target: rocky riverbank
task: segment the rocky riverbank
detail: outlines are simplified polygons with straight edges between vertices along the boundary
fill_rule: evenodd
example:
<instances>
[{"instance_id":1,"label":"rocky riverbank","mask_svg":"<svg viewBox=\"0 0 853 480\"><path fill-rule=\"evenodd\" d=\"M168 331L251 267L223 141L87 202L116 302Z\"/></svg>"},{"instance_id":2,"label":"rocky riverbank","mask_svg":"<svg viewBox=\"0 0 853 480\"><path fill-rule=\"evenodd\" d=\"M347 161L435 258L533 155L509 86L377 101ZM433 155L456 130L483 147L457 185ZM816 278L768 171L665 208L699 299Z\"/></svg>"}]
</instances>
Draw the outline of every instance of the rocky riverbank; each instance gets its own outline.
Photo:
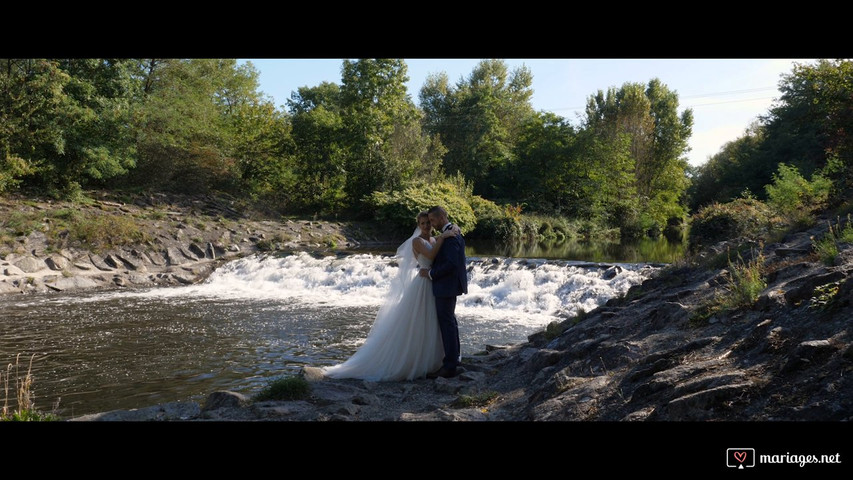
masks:
<instances>
[{"instance_id":1,"label":"rocky riverbank","mask_svg":"<svg viewBox=\"0 0 853 480\"><path fill-rule=\"evenodd\" d=\"M826 226L787 235L781 242L744 252L745 260L760 263L766 284L756 302L733 308L713 308L727 294L732 274L720 260L735 243L726 242L707 249L698 265L673 266L584 316L555 322L519 345L494 346L463 360L464 372L456 378L383 383L325 379L317 370L306 366L302 374L311 386L311 393L300 400L255 402L236 392L213 392L204 404L181 402L128 411L118 411L80 417L74 420L315 421L551 421L555 420L652 421L728 420L733 421L796 420L843 421L853 420L853 352L850 307L853 296L853 246L843 244L832 266L824 264L813 251L812 238L824 234Z\"/></svg>"},{"instance_id":2,"label":"rocky riverbank","mask_svg":"<svg viewBox=\"0 0 853 480\"><path fill-rule=\"evenodd\" d=\"M235 200L224 197L196 197L160 194L138 195L131 199L120 199L101 193L85 204L6 198L0 200L0 294L89 290L180 285L201 281L223 262L260 252L281 251L328 251L394 241L368 223L285 219L273 220L234 206ZM113 234L110 229L122 230Z\"/></svg>"}]
</instances>

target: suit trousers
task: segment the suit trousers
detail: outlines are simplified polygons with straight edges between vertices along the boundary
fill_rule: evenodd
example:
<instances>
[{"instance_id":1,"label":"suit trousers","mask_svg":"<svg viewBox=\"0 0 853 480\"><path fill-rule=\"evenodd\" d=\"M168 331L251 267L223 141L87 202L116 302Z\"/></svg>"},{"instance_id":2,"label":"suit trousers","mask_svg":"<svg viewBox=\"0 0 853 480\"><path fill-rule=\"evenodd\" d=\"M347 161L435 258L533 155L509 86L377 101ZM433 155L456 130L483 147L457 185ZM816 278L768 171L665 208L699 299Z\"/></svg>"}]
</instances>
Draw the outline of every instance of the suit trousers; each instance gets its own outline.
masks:
<instances>
[{"instance_id":1,"label":"suit trousers","mask_svg":"<svg viewBox=\"0 0 853 480\"><path fill-rule=\"evenodd\" d=\"M453 370L459 365L459 359L461 351L459 336L457 319L455 315L455 308L457 301L457 297L435 297L437 314L445 355L443 361L443 367L448 369Z\"/></svg>"}]
</instances>

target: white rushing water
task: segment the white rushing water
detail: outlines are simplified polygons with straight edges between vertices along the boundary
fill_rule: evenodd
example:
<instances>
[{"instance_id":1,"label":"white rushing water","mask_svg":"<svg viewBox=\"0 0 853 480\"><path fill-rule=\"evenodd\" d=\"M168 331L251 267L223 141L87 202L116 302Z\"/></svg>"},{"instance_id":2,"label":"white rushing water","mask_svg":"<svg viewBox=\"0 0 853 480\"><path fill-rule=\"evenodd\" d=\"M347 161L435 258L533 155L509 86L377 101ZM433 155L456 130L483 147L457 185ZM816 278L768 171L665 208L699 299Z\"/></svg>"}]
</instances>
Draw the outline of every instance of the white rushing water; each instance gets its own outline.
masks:
<instances>
[{"instance_id":1,"label":"white rushing water","mask_svg":"<svg viewBox=\"0 0 853 480\"><path fill-rule=\"evenodd\" d=\"M457 315L531 325L543 325L557 318L574 315L581 309L588 311L625 292L651 275L655 267L639 264L600 264L551 260L537 260L510 258L468 258L469 293L458 298ZM272 300L309 306L366 307L381 305L390 283L397 270L393 256L362 254L342 256L315 257L305 252L283 257L255 256L233 261L219 268L203 284L174 288L159 288L141 292L125 292L115 295L166 298L177 300L184 298L215 298L219 300Z\"/></svg>"}]
</instances>

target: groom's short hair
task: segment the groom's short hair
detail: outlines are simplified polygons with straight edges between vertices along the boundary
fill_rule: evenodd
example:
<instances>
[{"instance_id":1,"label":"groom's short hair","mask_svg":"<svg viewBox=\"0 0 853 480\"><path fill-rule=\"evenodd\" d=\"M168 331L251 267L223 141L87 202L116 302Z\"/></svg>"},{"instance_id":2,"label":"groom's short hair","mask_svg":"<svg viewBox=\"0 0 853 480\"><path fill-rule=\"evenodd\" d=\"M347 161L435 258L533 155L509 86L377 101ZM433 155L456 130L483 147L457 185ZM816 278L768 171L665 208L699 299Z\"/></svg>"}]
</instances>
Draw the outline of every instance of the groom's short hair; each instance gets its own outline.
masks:
<instances>
[{"instance_id":1,"label":"groom's short hair","mask_svg":"<svg viewBox=\"0 0 853 480\"><path fill-rule=\"evenodd\" d=\"M444 216L442 217L447 217L447 213L445 209L440 206L433 206L428 210L428 214L435 215Z\"/></svg>"}]
</instances>

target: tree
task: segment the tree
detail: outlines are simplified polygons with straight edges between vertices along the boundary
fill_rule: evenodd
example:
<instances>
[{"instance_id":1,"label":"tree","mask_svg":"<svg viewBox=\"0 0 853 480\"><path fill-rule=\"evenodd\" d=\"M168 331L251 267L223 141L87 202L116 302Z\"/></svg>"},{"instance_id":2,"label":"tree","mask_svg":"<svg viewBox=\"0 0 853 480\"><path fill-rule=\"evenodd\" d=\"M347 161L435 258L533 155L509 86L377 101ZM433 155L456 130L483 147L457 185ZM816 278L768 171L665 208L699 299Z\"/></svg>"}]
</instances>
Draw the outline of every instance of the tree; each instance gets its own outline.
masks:
<instances>
[{"instance_id":1,"label":"tree","mask_svg":"<svg viewBox=\"0 0 853 480\"><path fill-rule=\"evenodd\" d=\"M347 202L344 188L346 184L344 124L341 113L340 89L337 84L326 82L314 87L301 87L291 95L288 105L292 117L293 137L296 148L296 174L300 181L295 187L295 200L297 208L304 211L327 212L342 210Z\"/></svg>"},{"instance_id":2,"label":"tree","mask_svg":"<svg viewBox=\"0 0 853 480\"><path fill-rule=\"evenodd\" d=\"M375 191L397 191L405 187L416 178L434 174L444 150L437 138L425 134L421 124L422 116L407 93L405 84L408 80L406 64L400 59L361 59L356 61L344 60L342 68L342 82L340 90L340 113L342 124L341 147L345 177L344 189L349 205L356 208L367 205L368 196Z\"/></svg>"},{"instance_id":3,"label":"tree","mask_svg":"<svg viewBox=\"0 0 853 480\"><path fill-rule=\"evenodd\" d=\"M475 194L493 197L500 194L501 189L494 184L495 173L513 163L515 145L521 133L523 121L534 112L529 103L532 92L532 74L525 66L510 73L503 60L483 60L474 69L468 78L459 81L455 87L449 86L446 74L431 75L420 91L420 101L425 113L425 127L429 133L440 136L441 140L448 150L443 163L444 171L449 174L460 172L473 182Z\"/></svg>"},{"instance_id":4,"label":"tree","mask_svg":"<svg viewBox=\"0 0 853 480\"><path fill-rule=\"evenodd\" d=\"M54 156L65 151L65 138L60 120L65 101L64 87L70 80L70 76L61 69L56 61L41 59L25 59L21 60L3 59L0 63L0 193L18 185L22 178L32 175L47 167Z\"/></svg>"},{"instance_id":5,"label":"tree","mask_svg":"<svg viewBox=\"0 0 853 480\"><path fill-rule=\"evenodd\" d=\"M646 85L635 83L626 83L618 89L612 87L606 92L600 91L589 98L586 111L585 128L592 131L605 142L621 142L621 135L627 135L630 142L629 150L634 170L634 189L639 197L640 225L632 231L645 230L660 231L670 218L679 218L685 214L684 195L689 182L686 175L688 164L684 156L688 150L687 142L692 131L692 110L687 110L678 115L678 96L657 79L653 79Z\"/></svg>"},{"instance_id":6,"label":"tree","mask_svg":"<svg viewBox=\"0 0 853 480\"><path fill-rule=\"evenodd\" d=\"M504 199L517 204L525 204L530 210L543 212L560 213L574 199L577 192L579 174L574 154L576 135L574 129L564 118L549 112L539 112L529 116L523 124L515 148L513 161L500 170L496 183Z\"/></svg>"}]
</instances>

